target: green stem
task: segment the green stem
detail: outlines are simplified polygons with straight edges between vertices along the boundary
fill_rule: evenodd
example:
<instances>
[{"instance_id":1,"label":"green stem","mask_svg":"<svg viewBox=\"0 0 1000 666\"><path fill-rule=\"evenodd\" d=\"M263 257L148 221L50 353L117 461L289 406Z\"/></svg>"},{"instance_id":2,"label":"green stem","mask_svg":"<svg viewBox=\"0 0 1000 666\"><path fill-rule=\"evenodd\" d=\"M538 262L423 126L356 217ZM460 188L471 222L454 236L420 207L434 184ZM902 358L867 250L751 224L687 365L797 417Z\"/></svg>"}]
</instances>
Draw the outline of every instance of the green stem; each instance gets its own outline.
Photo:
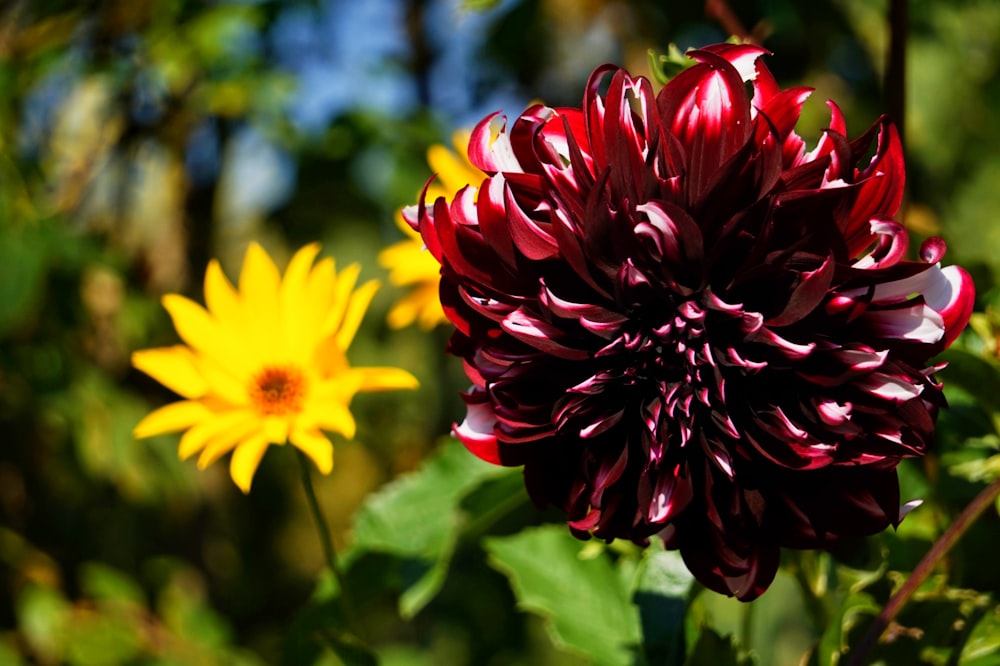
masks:
<instances>
[{"instance_id":1,"label":"green stem","mask_svg":"<svg viewBox=\"0 0 1000 666\"><path fill-rule=\"evenodd\" d=\"M740 639L741 647L748 652L752 651L754 617L756 604L752 602L742 604L741 610L740 627Z\"/></svg>"},{"instance_id":2,"label":"green stem","mask_svg":"<svg viewBox=\"0 0 1000 666\"><path fill-rule=\"evenodd\" d=\"M818 567L815 562L816 552L790 550L789 554L794 559L792 568L795 580L801 591L806 610L818 632L822 634L826 627L829 620L829 612L821 596L814 587L813 579ZM813 558L813 566L809 566L808 558Z\"/></svg>"},{"instance_id":3,"label":"green stem","mask_svg":"<svg viewBox=\"0 0 1000 666\"><path fill-rule=\"evenodd\" d=\"M894 593L880 613L850 660L847 666L861 666L865 664L868 653L877 643L892 621L928 576L959 539L987 508L993 505L1000 493L1000 478L976 496L934 544L900 588Z\"/></svg>"},{"instance_id":4,"label":"green stem","mask_svg":"<svg viewBox=\"0 0 1000 666\"><path fill-rule=\"evenodd\" d=\"M345 574L340 566L326 519L317 499L311 476L311 469L309 460L302 452L296 449L297 456L300 466L302 483L310 510L318 531L327 566L331 571L337 581L339 589L338 597L340 601L342 610L348 623L353 627L360 637L364 632L358 631L359 625L358 617L350 593Z\"/></svg>"}]
</instances>

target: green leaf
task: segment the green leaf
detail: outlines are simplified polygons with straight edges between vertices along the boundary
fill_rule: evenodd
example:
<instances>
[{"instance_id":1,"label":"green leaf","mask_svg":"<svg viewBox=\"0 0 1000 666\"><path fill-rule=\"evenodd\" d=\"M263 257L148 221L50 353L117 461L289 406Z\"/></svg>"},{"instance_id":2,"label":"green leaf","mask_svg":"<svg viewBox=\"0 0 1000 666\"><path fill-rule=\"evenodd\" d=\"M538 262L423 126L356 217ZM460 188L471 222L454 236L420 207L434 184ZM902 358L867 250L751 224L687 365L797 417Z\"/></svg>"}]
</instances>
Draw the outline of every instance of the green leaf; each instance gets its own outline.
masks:
<instances>
[{"instance_id":1,"label":"green leaf","mask_svg":"<svg viewBox=\"0 0 1000 666\"><path fill-rule=\"evenodd\" d=\"M3 230L0 234L0 285L3 285L4 296L0 301L0 336L17 327L24 324L34 311L41 296L46 274L49 246L47 235L35 228L26 228L18 230Z\"/></svg>"},{"instance_id":2,"label":"green leaf","mask_svg":"<svg viewBox=\"0 0 1000 666\"><path fill-rule=\"evenodd\" d=\"M561 647L581 653L601 665L633 664L641 637L639 611L630 603L628 587L622 582L606 552L597 557L581 559L582 544L570 534L564 526L548 525L525 530L513 536L486 539L483 543L490 556L490 564L509 578L520 607L543 617L554 642Z\"/></svg>"},{"instance_id":3,"label":"green leaf","mask_svg":"<svg viewBox=\"0 0 1000 666\"><path fill-rule=\"evenodd\" d=\"M687 57L675 44L670 43L666 54L660 54L651 48L648 52L650 67L653 79L660 85L664 85L686 68L695 64L695 61Z\"/></svg>"},{"instance_id":4,"label":"green leaf","mask_svg":"<svg viewBox=\"0 0 1000 666\"><path fill-rule=\"evenodd\" d=\"M963 666L1000 666L1000 606L995 606L990 612L985 614L975 626L969 635L962 650L959 662Z\"/></svg>"},{"instance_id":5,"label":"green leaf","mask_svg":"<svg viewBox=\"0 0 1000 666\"><path fill-rule=\"evenodd\" d=\"M400 613L407 619L413 617L436 595L444 581L456 542L467 517L461 506L462 500L487 480L515 474L510 469L486 463L472 455L457 440L448 440L419 470L396 479L368 498L358 514L354 527L354 539L348 559L359 556L364 551L382 552L405 557L404 576L405 588L400 600Z\"/></svg>"},{"instance_id":6,"label":"green leaf","mask_svg":"<svg viewBox=\"0 0 1000 666\"><path fill-rule=\"evenodd\" d=\"M964 389L977 400L981 406L994 415L1000 412L1000 367L980 357L960 349L953 348L947 350L938 356L936 360L949 363L943 373L946 383L952 383Z\"/></svg>"},{"instance_id":7,"label":"green leaf","mask_svg":"<svg viewBox=\"0 0 1000 666\"><path fill-rule=\"evenodd\" d=\"M343 662L344 666L378 666L378 661L376 657L367 647L351 634L334 632L328 630L323 633L326 644L337 656Z\"/></svg>"},{"instance_id":8,"label":"green leaf","mask_svg":"<svg viewBox=\"0 0 1000 666\"><path fill-rule=\"evenodd\" d=\"M66 650L67 662L75 666L112 666L129 663L141 653L143 642L139 632L125 617L103 614L78 614L66 628Z\"/></svg>"},{"instance_id":9,"label":"green leaf","mask_svg":"<svg viewBox=\"0 0 1000 666\"><path fill-rule=\"evenodd\" d=\"M56 590L42 585L32 584L25 587L18 597L16 607L18 626L32 650L49 662L55 663L61 660L65 646L65 628L69 620L71 609L69 602Z\"/></svg>"},{"instance_id":10,"label":"green leaf","mask_svg":"<svg viewBox=\"0 0 1000 666\"><path fill-rule=\"evenodd\" d=\"M145 592L134 580L122 573L104 564L96 562L82 564L79 572L81 588L85 596L98 600L131 602L145 606Z\"/></svg>"},{"instance_id":11,"label":"green leaf","mask_svg":"<svg viewBox=\"0 0 1000 666\"><path fill-rule=\"evenodd\" d=\"M684 655L684 616L687 598L694 580L678 552L662 550L657 545L647 549L640 563L632 599L639 611L643 638L643 647L649 664L677 663Z\"/></svg>"},{"instance_id":12,"label":"green leaf","mask_svg":"<svg viewBox=\"0 0 1000 666\"><path fill-rule=\"evenodd\" d=\"M745 655L741 654L732 636L722 637L712 629L706 626L702 630L686 662L687 666L748 666L752 665L752 659Z\"/></svg>"},{"instance_id":13,"label":"green leaf","mask_svg":"<svg viewBox=\"0 0 1000 666\"><path fill-rule=\"evenodd\" d=\"M835 615L828 624L820 640L817 650L818 663L825 666L833 666L839 663L842 656L846 653L848 646L846 638L851 628L857 624L862 615L877 615L881 609L870 594L863 592L850 592L845 598Z\"/></svg>"}]
</instances>

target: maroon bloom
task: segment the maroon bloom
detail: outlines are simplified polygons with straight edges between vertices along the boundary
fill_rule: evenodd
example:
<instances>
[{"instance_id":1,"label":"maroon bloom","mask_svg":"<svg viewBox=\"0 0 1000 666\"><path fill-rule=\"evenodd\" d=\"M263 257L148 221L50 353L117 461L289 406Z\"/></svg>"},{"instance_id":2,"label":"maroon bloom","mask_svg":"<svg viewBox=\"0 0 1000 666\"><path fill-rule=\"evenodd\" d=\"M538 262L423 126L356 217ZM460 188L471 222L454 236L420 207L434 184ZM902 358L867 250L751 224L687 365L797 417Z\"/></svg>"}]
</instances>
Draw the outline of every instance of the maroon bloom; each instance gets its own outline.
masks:
<instances>
[{"instance_id":1,"label":"maroon bloom","mask_svg":"<svg viewBox=\"0 0 1000 666\"><path fill-rule=\"evenodd\" d=\"M908 234L892 217L900 206L904 182L902 151L895 127L884 117L857 139L848 140L843 116L832 102L830 127L810 152L794 129L809 88L780 89L760 58L767 51L750 45L717 45L689 53L696 62L655 94L648 80L606 65L593 73L580 108L530 107L508 127L498 113L483 120L471 135L470 159L489 176L480 185L408 210L407 217L441 265L440 297L455 328L448 351L461 357L473 386L465 396L467 416L454 432L479 458L505 465L523 465L527 488L535 503L562 507L576 535L644 541L656 533L681 554L696 577L712 590L750 600L763 593L775 575L781 547L822 548L845 536L873 534L902 519L896 467L901 459L925 453L944 397L929 360L950 344L969 320L973 298L972 280L961 268L939 266L945 243L933 238L920 248L920 261L906 260Z\"/></svg>"}]
</instances>

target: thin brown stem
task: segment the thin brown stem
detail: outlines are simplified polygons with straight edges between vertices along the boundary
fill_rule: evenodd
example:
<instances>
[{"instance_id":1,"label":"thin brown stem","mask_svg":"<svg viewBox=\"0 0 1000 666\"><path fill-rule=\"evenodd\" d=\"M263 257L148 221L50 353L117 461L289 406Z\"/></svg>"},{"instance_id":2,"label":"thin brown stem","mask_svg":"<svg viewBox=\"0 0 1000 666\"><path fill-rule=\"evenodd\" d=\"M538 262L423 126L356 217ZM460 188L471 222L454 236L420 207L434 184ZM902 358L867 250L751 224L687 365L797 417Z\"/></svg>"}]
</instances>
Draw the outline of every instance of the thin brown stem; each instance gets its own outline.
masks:
<instances>
[{"instance_id":1,"label":"thin brown stem","mask_svg":"<svg viewBox=\"0 0 1000 666\"><path fill-rule=\"evenodd\" d=\"M752 35L746 29L740 20L733 11L726 0L706 0L705 5L705 13L706 17L719 23L725 32L731 35L735 36L744 41L753 41Z\"/></svg>"},{"instance_id":2,"label":"thin brown stem","mask_svg":"<svg viewBox=\"0 0 1000 666\"><path fill-rule=\"evenodd\" d=\"M356 612L345 575L339 564L327 522L318 501L312 481L310 463L306 456L301 451L295 450L300 464L302 482L309 507L318 531L327 566L333 574L338 584L339 590L338 597L347 623L352 626L359 636L363 636L358 615Z\"/></svg>"},{"instance_id":3,"label":"thin brown stem","mask_svg":"<svg viewBox=\"0 0 1000 666\"><path fill-rule=\"evenodd\" d=\"M866 657L879 640L892 621L920 586L959 539L986 509L992 505L1000 494L1000 478L976 496L934 544L900 588L893 594L852 656L848 666L861 666L866 663Z\"/></svg>"},{"instance_id":4,"label":"thin brown stem","mask_svg":"<svg viewBox=\"0 0 1000 666\"><path fill-rule=\"evenodd\" d=\"M884 90L886 109L896 126L905 148L905 95L906 69L905 65L907 40L909 25L908 0L891 0L889 12L889 47L884 75Z\"/></svg>"}]
</instances>

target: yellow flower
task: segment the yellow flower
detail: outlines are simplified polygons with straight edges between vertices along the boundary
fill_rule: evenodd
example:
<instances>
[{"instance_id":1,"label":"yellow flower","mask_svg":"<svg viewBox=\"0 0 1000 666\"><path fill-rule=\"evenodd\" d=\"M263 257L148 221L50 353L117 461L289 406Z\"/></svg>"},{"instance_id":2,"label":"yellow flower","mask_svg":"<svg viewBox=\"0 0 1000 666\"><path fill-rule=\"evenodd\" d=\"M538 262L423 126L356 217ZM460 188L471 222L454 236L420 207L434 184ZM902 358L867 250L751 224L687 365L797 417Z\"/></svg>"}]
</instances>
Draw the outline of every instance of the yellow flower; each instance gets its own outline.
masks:
<instances>
[{"instance_id":1,"label":"yellow flower","mask_svg":"<svg viewBox=\"0 0 1000 666\"><path fill-rule=\"evenodd\" d=\"M425 248L419 235L397 213L396 220L397 225L407 238L383 250L378 257L379 262L390 271L389 280L394 286L413 287L389 312L388 323L392 328L402 328L416 322L424 329L429 330L440 324L448 321L441 307L438 295L438 288L440 265ZM468 161L467 152L471 132L461 131L453 134L453 143L456 150L452 151L442 145L434 145L428 151L427 159L431 169L437 173L437 179L428 187L426 201L431 202L442 196L449 199L466 185L478 186L486 175Z\"/></svg>"},{"instance_id":2,"label":"yellow flower","mask_svg":"<svg viewBox=\"0 0 1000 666\"><path fill-rule=\"evenodd\" d=\"M337 273L333 259L325 258L314 264L320 245L311 243L294 254L283 277L270 257L256 242L248 248L236 290L214 259L207 267L204 287L207 309L182 296L171 294L162 299L184 344L133 352L132 364L184 398L150 413L135 428L134 435L140 438L184 430L178 449L181 460L198 453L198 467L203 469L232 450L230 470L234 482L247 493L261 459L269 445L290 442L312 459L321 472L329 474L333 465L333 447L323 430L353 438L356 424L348 406L353 396L361 391L417 388L416 378L399 368L349 366L345 353L379 284L372 280L354 289L360 269L356 263Z\"/></svg>"}]
</instances>

